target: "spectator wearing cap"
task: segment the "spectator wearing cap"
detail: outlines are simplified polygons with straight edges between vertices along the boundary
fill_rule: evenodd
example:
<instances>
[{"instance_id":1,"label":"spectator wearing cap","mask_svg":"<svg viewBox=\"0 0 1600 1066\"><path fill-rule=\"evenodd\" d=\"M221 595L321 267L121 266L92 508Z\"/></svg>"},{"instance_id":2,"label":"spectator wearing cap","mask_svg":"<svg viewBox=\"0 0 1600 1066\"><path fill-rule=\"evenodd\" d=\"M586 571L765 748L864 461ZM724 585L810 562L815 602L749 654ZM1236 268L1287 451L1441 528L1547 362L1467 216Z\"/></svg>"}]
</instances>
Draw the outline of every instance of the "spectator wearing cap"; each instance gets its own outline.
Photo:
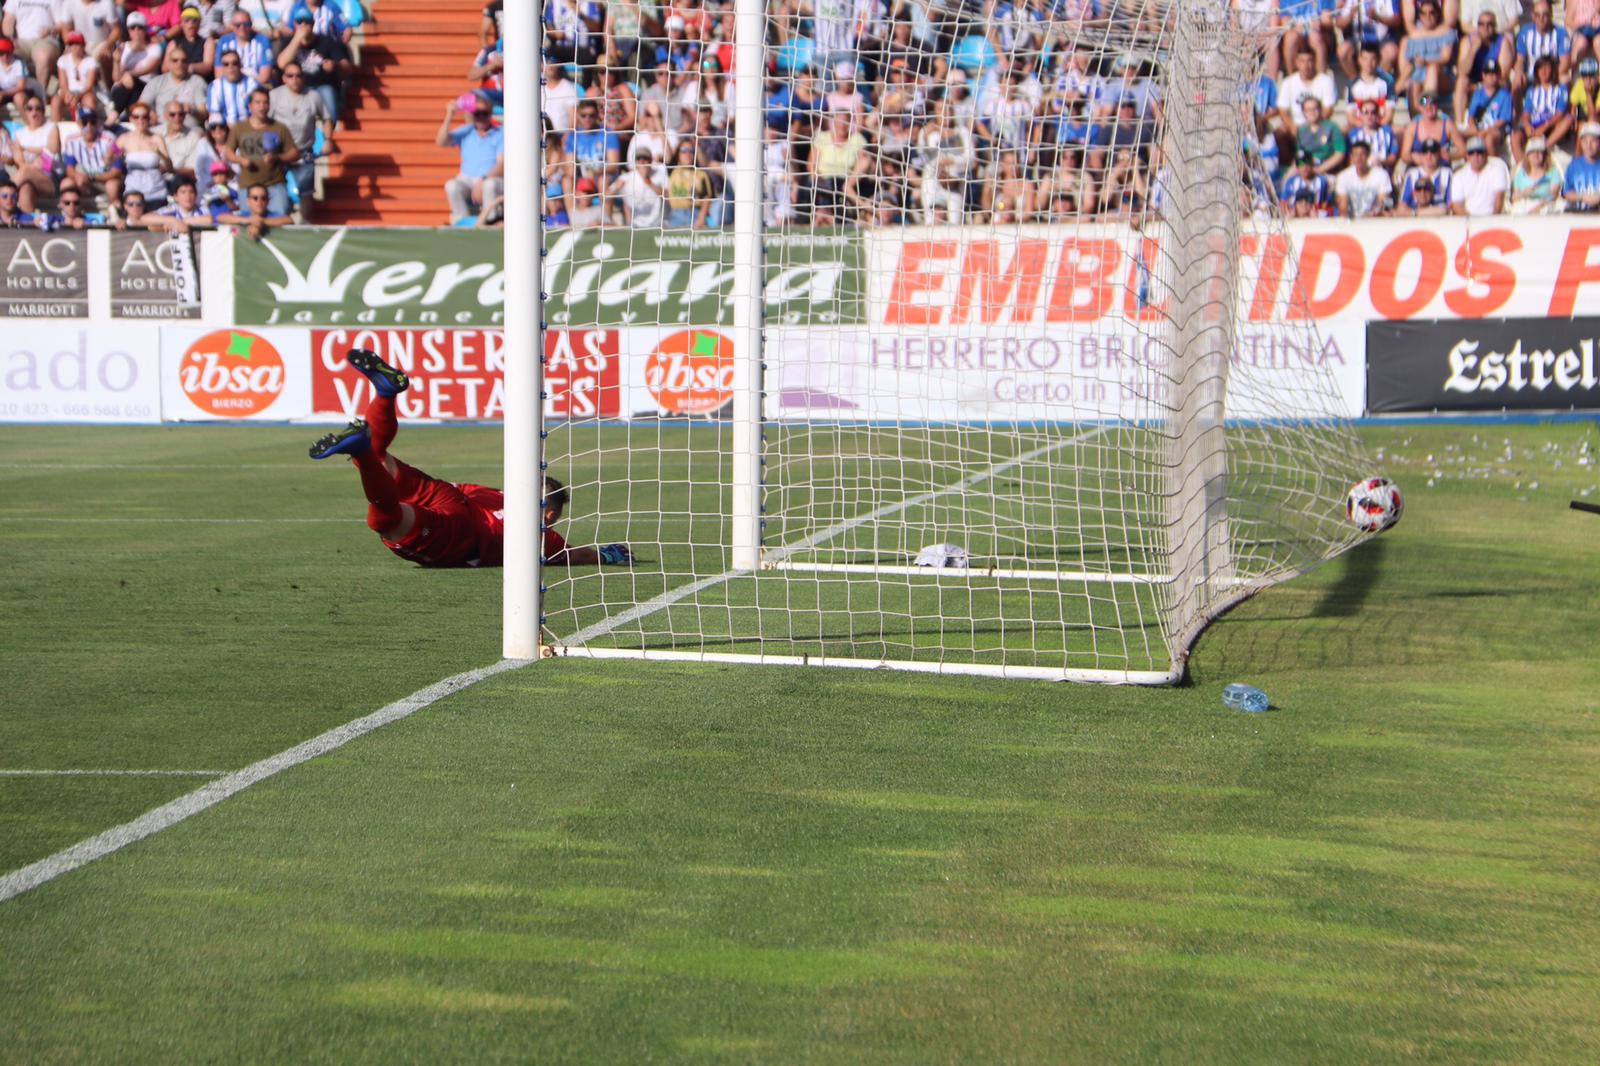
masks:
<instances>
[{"instance_id":1,"label":"spectator wearing cap","mask_svg":"<svg viewBox=\"0 0 1600 1066\"><path fill-rule=\"evenodd\" d=\"M1294 167L1281 183L1278 192L1280 202L1286 210L1293 212L1298 198L1302 196L1309 196L1317 214L1322 213L1333 203L1333 184L1326 175L1316 173L1313 157L1303 154L1296 157Z\"/></svg>"},{"instance_id":2,"label":"spectator wearing cap","mask_svg":"<svg viewBox=\"0 0 1600 1066\"><path fill-rule=\"evenodd\" d=\"M1565 27L1554 24L1551 0L1534 0L1531 22L1522 26L1516 36L1516 57L1511 82L1514 90L1537 85L1537 63L1541 58L1550 57L1556 65L1554 81L1565 82L1570 79L1572 47L1571 35Z\"/></svg>"},{"instance_id":3,"label":"spectator wearing cap","mask_svg":"<svg viewBox=\"0 0 1600 1066\"><path fill-rule=\"evenodd\" d=\"M303 73L304 89L321 97L332 122L337 122L342 112L344 89L355 72L349 48L336 36L317 32L311 10L302 6L295 9L292 16L293 29L287 41L276 56L276 68L281 70L291 63L298 63Z\"/></svg>"},{"instance_id":4,"label":"spectator wearing cap","mask_svg":"<svg viewBox=\"0 0 1600 1066\"><path fill-rule=\"evenodd\" d=\"M1419 148L1420 162L1409 169L1404 178L1399 199L1402 204L1408 207L1416 206L1415 190L1419 185L1426 184L1430 186L1435 204L1442 209L1437 213L1444 213L1449 203L1453 172L1449 166L1441 163L1442 147L1438 141L1429 139L1420 143Z\"/></svg>"},{"instance_id":5,"label":"spectator wearing cap","mask_svg":"<svg viewBox=\"0 0 1600 1066\"><path fill-rule=\"evenodd\" d=\"M1583 124L1578 133L1578 152L1567 164L1564 177L1564 199L1569 211L1592 213L1600 209L1600 122Z\"/></svg>"},{"instance_id":6,"label":"spectator wearing cap","mask_svg":"<svg viewBox=\"0 0 1600 1066\"><path fill-rule=\"evenodd\" d=\"M191 71L187 54L182 49L172 48L166 54L166 68L163 73L150 79L140 94L139 101L147 105L157 114L163 114L167 104L176 101L184 106L197 124L203 122L208 112L208 90L205 80Z\"/></svg>"},{"instance_id":7,"label":"spectator wearing cap","mask_svg":"<svg viewBox=\"0 0 1600 1066\"><path fill-rule=\"evenodd\" d=\"M1387 213L1393 194L1393 183L1387 171L1372 165L1370 145L1363 141L1357 141L1350 145L1350 165L1339 174L1335 187L1339 216L1355 219L1381 216Z\"/></svg>"},{"instance_id":8,"label":"spectator wearing cap","mask_svg":"<svg viewBox=\"0 0 1600 1066\"><path fill-rule=\"evenodd\" d=\"M15 41L17 53L28 62L42 84L46 83L56 68L56 62L63 52L59 26L63 15L63 0L5 0L0 12L0 35Z\"/></svg>"},{"instance_id":9,"label":"spectator wearing cap","mask_svg":"<svg viewBox=\"0 0 1600 1066\"><path fill-rule=\"evenodd\" d=\"M1340 0L1334 16L1334 23L1342 38L1337 49L1338 60L1347 80L1354 81L1359 74L1359 54L1371 49L1377 67L1395 68L1399 52L1398 40L1404 33L1403 18L1395 0Z\"/></svg>"},{"instance_id":10,"label":"spectator wearing cap","mask_svg":"<svg viewBox=\"0 0 1600 1066\"><path fill-rule=\"evenodd\" d=\"M616 198L621 204L625 224L635 228L657 228L663 224L666 185L657 172L654 155L647 149L635 154L630 165L608 187L607 194Z\"/></svg>"},{"instance_id":11,"label":"spectator wearing cap","mask_svg":"<svg viewBox=\"0 0 1600 1066\"><path fill-rule=\"evenodd\" d=\"M235 10L230 19L231 32L221 37L216 44L216 55L224 56L231 51L240 56L244 73L263 85L271 82L274 60L272 45L265 35L257 33L249 13L240 8Z\"/></svg>"},{"instance_id":12,"label":"spectator wearing cap","mask_svg":"<svg viewBox=\"0 0 1600 1066\"><path fill-rule=\"evenodd\" d=\"M1401 199L1392 213L1396 216L1423 217L1439 217L1449 214L1449 206L1437 193L1437 186L1429 181L1422 181L1403 188ZM1450 173L1447 167L1444 173Z\"/></svg>"},{"instance_id":13,"label":"spectator wearing cap","mask_svg":"<svg viewBox=\"0 0 1600 1066\"><path fill-rule=\"evenodd\" d=\"M57 28L65 40L65 34L75 31L84 36L86 51L101 67L101 85L109 81L113 51L119 39L120 24L115 0L63 0Z\"/></svg>"},{"instance_id":14,"label":"spectator wearing cap","mask_svg":"<svg viewBox=\"0 0 1600 1066\"><path fill-rule=\"evenodd\" d=\"M1417 7L1418 25L1407 34L1400 61L1400 79L1415 107L1423 93L1449 94L1453 89L1456 59L1460 34L1453 21L1446 22L1441 0L1421 0Z\"/></svg>"},{"instance_id":15,"label":"spectator wearing cap","mask_svg":"<svg viewBox=\"0 0 1600 1066\"><path fill-rule=\"evenodd\" d=\"M238 168L238 184L248 198L256 189L265 189L269 198L269 210L272 215L288 215L290 208L287 180L288 168L299 161L301 154L286 126L270 118L270 93L259 86L249 96L249 118L230 127L224 150L228 160Z\"/></svg>"},{"instance_id":16,"label":"spectator wearing cap","mask_svg":"<svg viewBox=\"0 0 1600 1066\"><path fill-rule=\"evenodd\" d=\"M97 112L90 107L79 111L77 115L78 130L66 139L62 151L65 170L61 190L73 189L85 196L94 196L97 186L112 203L121 197L122 173L115 165L116 137L102 126Z\"/></svg>"},{"instance_id":17,"label":"spectator wearing cap","mask_svg":"<svg viewBox=\"0 0 1600 1066\"><path fill-rule=\"evenodd\" d=\"M1523 94L1521 119L1512 134L1512 147L1514 155L1520 161L1526 140L1534 136L1543 136L1548 144L1559 144L1571 131L1573 127L1568 87L1557 80L1557 61L1553 56L1543 55L1534 62L1534 80Z\"/></svg>"},{"instance_id":18,"label":"spectator wearing cap","mask_svg":"<svg viewBox=\"0 0 1600 1066\"><path fill-rule=\"evenodd\" d=\"M1479 217L1501 214L1504 209L1506 197L1510 187L1510 174L1504 162L1496 157L1491 157L1485 138L1474 136L1467 141L1467 165L1456 172L1452 180L1449 202L1452 214Z\"/></svg>"},{"instance_id":19,"label":"spectator wearing cap","mask_svg":"<svg viewBox=\"0 0 1600 1066\"><path fill-rule=\"evenodd\" d=\"M470 123L451 129L460 106L458 101L447 105L446 115L437 133L436 142L441 147L456 147L460 153L460 168L457 175L446 183L444 188L449 206L452 226L476 214L475 207L481 207L499 196L503 186L504 164L504 132L493 124L492 107L486 98L473 97Z\"/></svg>"},{"instance_id":20,"label":"spectator wearing cap","mask_svg":"<svg viewBox=\"0 0 1600 1066\"><path fill-rule=\"evenodd\" d=\"M1539 214L1556 213L1563 209L1563 172L1551 159L1544 138L1534 137L1526 145L1523 158L1512 177L1511 194L1508 211L1513 214Z\"/></svg>"},{"instance_id":21,"label":"spectator wearing cap","mask_svg":"<svg viewBox=\"0 0 1600 1066\"><path fill-rule=\"evenodd\" d=\"M1578 62L1575 68L1577 75L1569 94L1569 100L1574 120L1580 126L1592 121L1600 121L1600 60L1590 54Z\"/></svg>"},{"instance_id":22,"label":"spectator wearing cap","mask_svg":"<svg viewBox=\"0 0 1600 1066\"><path fill-rule=\"evenodd\" d=\"M162 69L165 55L164 46L150 34L146 17L141 11L128 13L125 24L128 38L117 51L113 60L112 83L110 91L111 113L109 124L115 124L117 118L126 112L139 98L150 78Z\"/></svg>"},{"instance_id":23,"label":"spectator wearing cap","mask_svg":"<svg viewBox=\"0 0 1600 1066\"><path fill-rule=\"evenodd\" d=\"M57 74L58 90L50 102L52 120L60 122L66 116L73 116L80 107L94 108L98 103L96 92L100 79L100 65L87 53L85 35L72 29L65 34L66 50L57 62Z\"/></svg>"},{"instance_id":24,"label":"spectator wearing cap","mask_svg":"<svg viewBox=\"0 0 1600 1066\"><path fill-rule=\"evenodd\" d=\"M172 181L184 178L197 179L196 157L205 136L202 126L191 124L193 116L180 100L172 100L165 106L158 117L163 121L158 131L165 143L172 166Z\"/></svg>"},{"instance_id":25,"label":"spectator wearing cap","mask_svg":"<svg viewBox=\"0 0 1600 1066\"><path fill-rule=\"evenodd\" d=\"M186 56L192 74L208 81L216 74L216 40L201 32L201 12L196 6L187 6L182 9L179 30L169 37L167 45L168 51L179 50Z\"/></svg>"},{"instance_id":26,"label":"spectator wearing cap","mask_svg":"<svg viewBox=\"0 0 1600 1066\"><path fill-rule=\"evenodd\" d=\"M1367 100L1359 106L1356 125L1350 132L1347 139L1351 146L1358 142L1364 142L1369 146L1371 163L1392 173L1400 160L1400 139L1391 126L1383 121L1378 103Z\"/></svg>"},{"instance_id":27,"label":"spectator wearing cap","mask_svg":"<svg viewBox=\"0 0 1600 1066\"><path fill-rule=\"evenodd\" d=\"M1483 66L1483 83L1475 89L1463 115L1462 129L1470 136L1481 138L1486 143L1490 156L1498 157L1515 121L1515 109L1510 91L1504 84L1498 61L1491 60ZM1468 148L1470 163L1470 138Z\"/></svg>"},{"instance_id":28,"label":"spectator wearing cap","mask_svg":"<svg viewBox=\"0 0 1600 1066\"><path fill-rule=\"evenodd\" d=\"M310 222L312 194L315 182L315 138L319 127L324 135L323 151L328 154L335 154L334 124L323 97L304 88L304 72L298 62L290 61L282 66L283 84L269 91L269 116L289 129L293 142L300 151L300 158L289 167L300 197L299 203L302 222Z\"/></svg>"},{"instance_id":29,"label":"spectator wearing cap","mask_svg":"<svg viewBox=\"0 0 1600 1066\"><path fill-rule=\"evenodd\" d=\"M179 0L121 0L122 6L130 12L137 10L145 15L153 36L164 38L171 32L177 31L180 21L180 13L182 5ZM270 3L274 0L257 0L257 2Z\"/></svg>"},{"instance_id":30,"label":"spectator wearing cap","mask_svg":"<svg viewBox=\"0 0 1600 1066\"><path fill-rule=\"evenodd\" d=\"M42 95L43 90L29 75L25 65L15 54L15 45L10 39L0 37L0 96L9 98L16 111L20 113L26 99L30 93Z\"/></svg>"},{"instance_id":31,"label":"spectator wearing cap","mask_svg":"<svg viewBox=\"0 0 1600 1066\"><path fill-rule=\"evenodd\" d=\"M1454 114L1465 114L1472 92L1482 83L1485 66L1492 62L1497 64L1501 75L1501 83L1509 88L1515 56L1512 34L1503 30L1497 13L1486 10L1476 15L1476 24L1467 28L1459 49L1458 68L1460 75L1457 79L1454 95L1455 101Z\"/></svg>"},{"instance_id":32,"label":"spectator wearing cap","mask_svg":"<svg viewBox=\"0 0 1600 1066\"><path fill-rule=\"evenodd\" d=\"M1421 115L1415 115L1402 133L1401 154L1403 160L1412 165L1421 165L1423 153L1421 146L1432 141L1442 153L1442 159L1447 163L1455 156L1464 154L1465 138L1451 117L1442 111L1443 97L1434 93L1425 93L1421 101Z\"/></svg>"},{"instance_id":33,"label":"spectator wearing cap","mask_svg":"<svg viewBox=\"0 0 1600 1066\"><path fill-rule=\"evenodd\" d=\"M1360 107L1369 101L1377 105L1383 121L1388 122L1393 113L1396 93L1393 79L1379 67L1379 52L1376 46L1365 44L1357 54L1357 72L1346 88L1347 119L1354 127Z\"/></svg>"},{"instance_id":34,"label":"spectator wearing cap","mask_svg":"<svg viewBox=\"0 0 1600 1066\"><path fill-rule=\"evenodd\" d=\"M1302 106L1307 122L1296 130L1296 155L1308 155L1313 159L1315 171L1320 174L1335 174L1342 168L1346 160L1347 144L1344 132L1330 119L1323 117L1321 101L1313 97L1306 100Z\"/></svg>"}]
</instances>

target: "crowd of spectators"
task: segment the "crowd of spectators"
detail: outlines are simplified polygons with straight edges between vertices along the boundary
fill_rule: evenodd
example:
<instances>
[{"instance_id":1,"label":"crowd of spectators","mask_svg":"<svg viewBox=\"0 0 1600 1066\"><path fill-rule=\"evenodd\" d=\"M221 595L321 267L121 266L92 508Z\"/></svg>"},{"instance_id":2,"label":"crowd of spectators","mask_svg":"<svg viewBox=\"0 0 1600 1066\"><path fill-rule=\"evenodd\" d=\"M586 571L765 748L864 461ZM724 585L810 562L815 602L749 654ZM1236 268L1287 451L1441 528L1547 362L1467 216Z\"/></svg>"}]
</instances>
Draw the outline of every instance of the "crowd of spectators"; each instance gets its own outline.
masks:
<instances>
[{"instance_id":1,"label":"crowd of spectators","mask_svg":"<svg viewBox=\"0 0 1600 1066\"><path fill-rule=\"evenodd\" d=\"M7 171L0 183L0 227L83 228L96 225L187 231L195 227L232 224L254 234L312 215L316 157L337 151L334 135L346 86L354 71L350 23L341 0L4 0L0 18L0 154Z\"/></svg>"},{"instance_id":2,"label":"crowd of spectators","mask_svg":"<svg viewBox=\"0 0 1600 1066\"><path fill-rule=\"evenodd\" d=\"M767 64L763 78L765 214L768 225L1053 221L1135 216L1162 208L1162 53L1128 48L1136 33L1165 41L1162 20L1176 5L1148 0L767 0ZM1567 0L1560 13L1546 0L1192 0L1229 7L1234 25L1260 43L1261 75L1240 96L1255 125L1242 146L1241 207L1259 211L1275 200L1290 215L1372 216L1593 211L1600 203L1600 0ZM714 228L729 223L734 67L732 0L544 0L544 195L546 225ZM494 222L503 190L503 146L496 123L503 58L498 1L484 10L482 48L469 67L471 91L453 104L439 132L440 145L461 145L462 172L447 188L453 222Z\"/></svg>"}]
</instances>

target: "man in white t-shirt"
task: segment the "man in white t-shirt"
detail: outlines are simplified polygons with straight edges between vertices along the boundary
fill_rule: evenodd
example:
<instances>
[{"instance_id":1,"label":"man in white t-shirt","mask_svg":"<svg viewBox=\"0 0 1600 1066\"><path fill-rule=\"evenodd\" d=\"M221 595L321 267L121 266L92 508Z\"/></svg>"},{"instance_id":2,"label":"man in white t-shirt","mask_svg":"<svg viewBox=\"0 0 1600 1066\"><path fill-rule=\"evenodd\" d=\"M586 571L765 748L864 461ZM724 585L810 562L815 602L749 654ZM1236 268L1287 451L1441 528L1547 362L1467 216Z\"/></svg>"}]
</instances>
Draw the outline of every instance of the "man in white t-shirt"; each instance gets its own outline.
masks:
<instances>
[{"instance_id":1,"label":"man in white t-shirt","mask_svg":"<svg viewBox=\"0 0 1600 1066\"><path fill-rule=\"evenodd\" d=\"M1386 213L1393 193L1393 182L1386 170L1371 165L1371 147L1364 141L1353 141L1350 145L1351 164L1339 175L1335 188L1340 217L1363 218L1380 216Z\"/></svg>"},{"instance_id":2,"label":"man in white t-shirt","mask_svg":"<svg viewBox=\"0 0 1600 1066\"><path fill-rule=\"evenodd\" d=\"M653 156L649 149L641 149L635 153L632 167L624 172L611 183L608 193L619 198L625 210L628 224L638 229L659 227L663 222L665 189L661 178L656 174Z\"/></svg>"},{"instance_id":3,"label":"man in white t-shirt","mask_svg":"<svg viewBox=\"0 0 1600 1066\"><path fill-rule=\"evenodd\" d=\"M1451 185L1450 201L1452 214L1480 217L1502 213L1510 183L1508 169L1502 160L1489 157L1484 139L1472 136L1467 143L1468 165L1456 172Z\"/></svg>"},{"instance_id":4,"label":"man in white t-shirt","mask_svg":"<svg viewBox=\"0 0 1600 1066\"><path fill-rule=\"evenodd\" d=\"M1322 102L1324 115L1332 114L1337 100L1335 83L1332 73L1325 71L1318 75L1315 71L1315 58L1309 50L1297 54L1295 58L1295 72L1283 79L1279 86L1278 97L1280 114L1289 129L1297 129L1307 123L1300 102L1304 96L1313 96Z\"/></svg>"},{"instance_id":5,"label":"man in white t-shirt","mask_svg":"<svg viewBox=\"0 0 1600 1066\"><path fill-rule=\"evenodd\" d=\"M3 11L0 15L0 34L16 42L17 55L29 61L33 71L42 84L47 84L62 53L62 43L58 33L59 26L70 19L64 0L4 0Z\"/></svg>"},{"instance_id":6,"label":"man in white t-shirt","mask_svg":"<svg viewBox=\"0 0 1600 1066\"><path fill-rule=\"evenodd\" d=\"M550 122L550 130L565 133L575 128L575 114L579 93L572 81L566 78L566 70L562 64L547 62L544 67L545 77L541 100L543 110Z\"/></svg>"}]
</instances>

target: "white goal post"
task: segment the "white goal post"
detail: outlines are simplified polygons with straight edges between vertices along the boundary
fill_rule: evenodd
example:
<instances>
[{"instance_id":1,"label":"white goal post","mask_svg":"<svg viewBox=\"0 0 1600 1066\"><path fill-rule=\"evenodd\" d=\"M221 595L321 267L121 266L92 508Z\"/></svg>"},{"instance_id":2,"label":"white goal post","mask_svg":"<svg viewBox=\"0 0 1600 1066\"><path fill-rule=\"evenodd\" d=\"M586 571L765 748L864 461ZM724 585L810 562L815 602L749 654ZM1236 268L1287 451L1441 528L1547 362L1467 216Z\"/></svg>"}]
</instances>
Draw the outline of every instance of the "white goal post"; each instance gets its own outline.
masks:
<instances>
[{"instance_id":1,"label":"white goal post","mask_svg":"<svg viewBox=\"0 0 1600 1066\"><path fill-rule=\"evenodd\" d=\"M1362 539L1341 513L1346 488L1371 470L1352 431L1349 380L1304 313L1282 217L1263 167L1249 101L1270 36L1224 4L1120 4L1121 17L1080 21L1019 16L972 45L957 32L949 49L916 51L892 24L882 48L796 59L795 35L757 0L737 0L735 78L703 59L693 76L669 72L661 94L643 94L619 165L571 161L558 199L541 205L537 70L538 15L507 10L506 655L804 664L1110 683L1175 683L1204 627L1244 597L1317 566ZM630 568L540 566L540 478L547 472L568 484L572 502L558 527L571 544L627 542L637 560ZM670 171L634 158L640 145L671 150ZM675 136L656 122L691 111ZM541 210L564 222L542 233ZM872 107L854 95L869 78Z\"/></svg>"}]
</instances>

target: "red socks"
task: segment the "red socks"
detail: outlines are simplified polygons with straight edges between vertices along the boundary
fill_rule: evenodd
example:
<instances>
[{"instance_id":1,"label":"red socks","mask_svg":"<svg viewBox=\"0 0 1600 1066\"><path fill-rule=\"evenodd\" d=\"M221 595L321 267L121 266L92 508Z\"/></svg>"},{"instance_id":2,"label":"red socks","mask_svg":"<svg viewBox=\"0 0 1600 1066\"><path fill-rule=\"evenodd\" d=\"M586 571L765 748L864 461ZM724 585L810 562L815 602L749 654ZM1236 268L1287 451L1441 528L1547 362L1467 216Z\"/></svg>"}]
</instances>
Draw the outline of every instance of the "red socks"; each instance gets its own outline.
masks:
<instances>
[{"instance_id":1,"label":"red socks","mask_svg":"<svg viewBox=\"0 0 1600 1066\"><path fill-rule=\"evenodd\" d=\"M398 429L395 398L375 395L366 409L365 416L372 444L372 453L376 454L380 459L388 454L388 448L395 438Z\"/></svg>"}]
</instances>

